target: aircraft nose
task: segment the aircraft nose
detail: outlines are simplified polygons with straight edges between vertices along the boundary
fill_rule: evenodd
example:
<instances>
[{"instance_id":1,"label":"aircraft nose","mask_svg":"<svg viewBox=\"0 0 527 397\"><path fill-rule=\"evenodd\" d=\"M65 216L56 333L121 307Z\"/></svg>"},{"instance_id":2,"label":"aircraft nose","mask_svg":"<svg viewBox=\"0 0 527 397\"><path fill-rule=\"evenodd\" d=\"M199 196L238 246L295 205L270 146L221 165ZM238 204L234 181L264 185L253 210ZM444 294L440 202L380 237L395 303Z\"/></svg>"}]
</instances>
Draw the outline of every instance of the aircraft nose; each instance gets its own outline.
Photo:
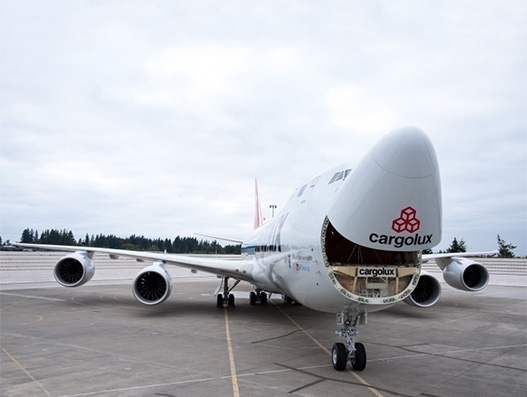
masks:
<instances>
[{"instance_id":1,"label":"aircraft nose","mask_svg":"<svg viewBox=\"0 0 527 397\"><path fill-rule=\"evenodd\" d=\"M392 174L403 177L412 178L419 178L426 177L438 172L436 156L432 144L426 134L421 130L415 127L405 127L393 131L382 139L371 151L371 155L380 167Z\"/></svg>"},{"instance_id":2,"label":"aircraft nose","mask_svg":"<svg viewBox=\"0 0 527 397\"><path fill-rule=\"evenodd\" d=\"M417 127L404 127L393 131L386 135L368 152L351 172L339 190L335 202L328 212L328 218L338 232L348 239L358 244L371 248L394 251L414 251L433 247L441 241L441 193L438 164L433 146L427 135Z\"/></svg>"}]
</instances>

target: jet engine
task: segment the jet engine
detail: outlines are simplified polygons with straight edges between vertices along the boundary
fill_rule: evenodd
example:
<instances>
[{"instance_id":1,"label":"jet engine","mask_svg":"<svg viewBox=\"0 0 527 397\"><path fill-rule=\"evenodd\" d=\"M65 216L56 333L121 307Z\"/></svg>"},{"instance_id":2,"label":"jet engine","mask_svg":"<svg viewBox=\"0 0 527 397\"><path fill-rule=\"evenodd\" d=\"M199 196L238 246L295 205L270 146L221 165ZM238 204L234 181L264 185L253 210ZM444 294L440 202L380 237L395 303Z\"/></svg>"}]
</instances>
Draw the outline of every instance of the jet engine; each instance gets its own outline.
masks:
<instances>
[{"instance_id":1,"label":"jet engine","mask_svg":"<svg viewBox=\"0 0 527 397\"><path fill-rule=\"evenodd\" d=\"M66 287L77 287L83 285L93 277L95 271L95 267L87 252L79 251L67 255L58 261L54 268L54 277L59 284Z\"/></svg>"},{"instance_id":2,"label":"jet engine","mask_svg":"<svg viewBox=\"0 0 527 397\"><path fill-rule=\"evenodd\" d=\"M486 287L489 281L489 274L486 268L481 264L470 259L458 257L453 257L446 259L435 259L438 266L443 269L443 277L446 283L455 288L460 290L473 292L481 290Z\"/></svg>"},{"instance_id":3,"label":"jet engine","mask_svg":"<svg viewBox=\"0 0 527 397\"><path fill-rule=\"evenodd\" d=\"M441 286L439 282L435 277L424 271L422 271L417 285L410 295L404 299L404 302L412 306L420 307L424 308L432 306L439 300L441 293Z\"/></svg>"},{"instance_id":4,"label":"jet engine","mask_svg":"<svg viewBox=\"0 0 527 397\"><path fill-rule=\"evenodd\" d=\"M136 277L133 283L133 294L137 300L146 305L155 305L163 302L168 298L172 290L172 280L168 272L164 267L164 262L158 261L143 269Z\"/></svg>"}]
</instances>

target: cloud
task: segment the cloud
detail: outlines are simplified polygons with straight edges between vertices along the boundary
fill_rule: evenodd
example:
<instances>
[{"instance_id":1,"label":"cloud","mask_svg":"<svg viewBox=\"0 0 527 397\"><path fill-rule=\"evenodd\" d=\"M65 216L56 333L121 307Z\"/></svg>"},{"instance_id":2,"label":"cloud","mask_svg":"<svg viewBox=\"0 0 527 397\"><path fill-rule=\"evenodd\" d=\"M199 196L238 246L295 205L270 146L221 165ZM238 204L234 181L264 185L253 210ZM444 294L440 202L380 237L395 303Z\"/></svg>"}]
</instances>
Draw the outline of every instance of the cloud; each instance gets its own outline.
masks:
<instances>
[{"instance_id":1,"label":"cloud","mask_svg":"<svg viewBox=\"0 0 527 397\"><path fill-rule=\"evenodd\" d=\"M373 133L378 136L379 132L388 131L394 124L395 118L395 110L371 98L359 89L352 86L334 87L328 91L324 98L327 104L331 117L332 122L336 128L349 131L354 131L369 135Z\"/></svg>"},{"instance_id":2,"label":"cloud","mask_svg":"<svg viewBox=\"0 0 527 397\"><path fill-rule=\"evenodd\" d=\"M402 125L416 125L428 133L435 145L442 173L444 206L444 250L455 235L477 250L496 248L496 234L518 246L517 253L527 254L526 217L526 63L527 7L521 2L460 2L286 2L245 3L235 2L84 2L4 2L0 7L1 106L0 179L0 236L16 241L24 227L72 229L78 238L88 233L139 234L162 238L201 232L242 237L252 229L253 181L258 176L265 216L270 216L269 203L282 206L295 186L318 171L344 161L356 161L383 134Z\"/></svg>"}]
</instances>

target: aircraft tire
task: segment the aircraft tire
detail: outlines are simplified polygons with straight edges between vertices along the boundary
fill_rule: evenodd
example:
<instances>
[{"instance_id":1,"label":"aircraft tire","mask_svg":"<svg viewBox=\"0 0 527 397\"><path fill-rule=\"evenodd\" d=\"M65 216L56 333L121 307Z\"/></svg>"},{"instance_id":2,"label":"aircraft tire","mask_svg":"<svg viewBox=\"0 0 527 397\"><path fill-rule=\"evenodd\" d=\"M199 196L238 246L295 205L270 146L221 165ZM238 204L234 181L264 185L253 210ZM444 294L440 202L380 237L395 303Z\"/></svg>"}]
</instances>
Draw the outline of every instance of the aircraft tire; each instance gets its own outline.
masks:
<instances>
[{"instance_id":1,"label":"aircraft tire","mask_svg":"<svg viewBox=\"0 0 527 397\"><path fill-rule=\"evenodd\" d=\"M220 292L218 295L217 293L217 306L218 308L222 308L223 306L223 296Z\"/></svg>"},{"instance_id":2,"label":"aircraft tire","mask_svg":"<svg viewBox=\"0 0 527 397\"><path fill-rule=\"evenodd\" d=\"M334 369L338 371L342 371L346 369L348 357L348 353L346 348L343 343L334 343L332 350L332 362Z\"/></svg>"},{"instance_id":3,"label":"aircraft tire","mask_svg":"<svg viewBox=\"0 0 527 397\"><path fill-rule=\"evenodd\" d=\"M251 291L250 294L250 305L256 305L256 299L257 301L256 293L253 291Z\"/></svg>"},{"instance_id":4,"label":"aircraft tire","mask_svg":"<svg viewBox=\"0 0 527 397\"><path fill-rule=\"evenodd\" d=\"M235 306L235 298L233 294L231 294L229 295L228 306L234 308Z\"/></svg>"},{"instance_id":5,"label":"aircraft tire","mask_svg":"<svg viewBox=\"0 0 527 397\"><path fill-rule=\"evenodd\" d=\"M261 305L266 305L267 303L267 294L265 292L261 292L260 295L260 301Z\"/></svg>"},{"instance_id":6,"label":"aircraft tire","mask_svg":"<svg viewBox=\"0 0 527 397\"><path fill-rule=\"evenodd\" d=\"M351 362L352 366L355 371L362 371L364 370L366 366L367 358L366 351L364 345L361 343L355 343L355 353L354 357Z\"/></svg>"},{"instance_id":7,"label":"aircraft tire","mask_svg":"<svg viewBox=\"0 0 527 397\"><path fill-rule=\"evenodd\" d=\"M288 296L284 295L283 300L285 305L299 305L294 299Z\"/></svg>"}]
</instances>

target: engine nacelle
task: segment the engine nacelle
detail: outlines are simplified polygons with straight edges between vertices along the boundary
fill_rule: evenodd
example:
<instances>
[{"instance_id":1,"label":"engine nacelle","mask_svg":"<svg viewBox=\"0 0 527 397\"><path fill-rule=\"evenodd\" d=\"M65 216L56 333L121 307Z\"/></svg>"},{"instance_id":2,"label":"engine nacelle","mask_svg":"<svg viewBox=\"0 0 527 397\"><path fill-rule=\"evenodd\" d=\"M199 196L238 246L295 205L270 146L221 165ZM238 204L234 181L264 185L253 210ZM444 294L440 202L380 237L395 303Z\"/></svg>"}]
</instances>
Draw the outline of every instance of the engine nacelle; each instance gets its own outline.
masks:
<instances>
[{"instance_id":1,"label":"engine nacelle","mask_svg":"<svg viewBox=\"0 0 527 397\"><path fill-rule=\"evenodd\" d=\"M472 292L481 290L485 288L489 281L489 274L486 268L481 264L470 259L458 257L453 257L443 268L443 277L446 283L454 288L465 291L470 291Z\"/></svg>"},{"instance_id":2,"label":"engine nacelle","mask_svg":"<svg viewBox=\"0 0 527 397\"><path fill-rule=\"evenodd\" d=\"M89 281L93 276L95 271L95 267L87 252L81 251L77 251L62 258L57 262L54 268L54 277L59 284L66 287L77 287L82 285Z\"/></svg>"},{"instance_id":3,"label":"engine nacelle","mask_svg":"<svg viewBox=\"0 0 527 397\"><path fill-rule=\"evenodd\" d=\"M159 261L141 270L134 280L133 285L133 294L137 300L146 305L155 305L161 303L167 299L171 293L173 284L171 277L165 268L163 262Z\"/></svg>"},{"instance_id":4,"label":"engine nacelle","mask_svg":"<svg viewBox=\"0 0 527 397\"><path fill-rule=\"evenodd\" d=\"M424 271L422 271L417 285L410 295L404 299L404 302L412 306L424 308L432 306L438 301L441 295L441 286L439 282L435 277Z\"/></svg>"}]
</instances>

